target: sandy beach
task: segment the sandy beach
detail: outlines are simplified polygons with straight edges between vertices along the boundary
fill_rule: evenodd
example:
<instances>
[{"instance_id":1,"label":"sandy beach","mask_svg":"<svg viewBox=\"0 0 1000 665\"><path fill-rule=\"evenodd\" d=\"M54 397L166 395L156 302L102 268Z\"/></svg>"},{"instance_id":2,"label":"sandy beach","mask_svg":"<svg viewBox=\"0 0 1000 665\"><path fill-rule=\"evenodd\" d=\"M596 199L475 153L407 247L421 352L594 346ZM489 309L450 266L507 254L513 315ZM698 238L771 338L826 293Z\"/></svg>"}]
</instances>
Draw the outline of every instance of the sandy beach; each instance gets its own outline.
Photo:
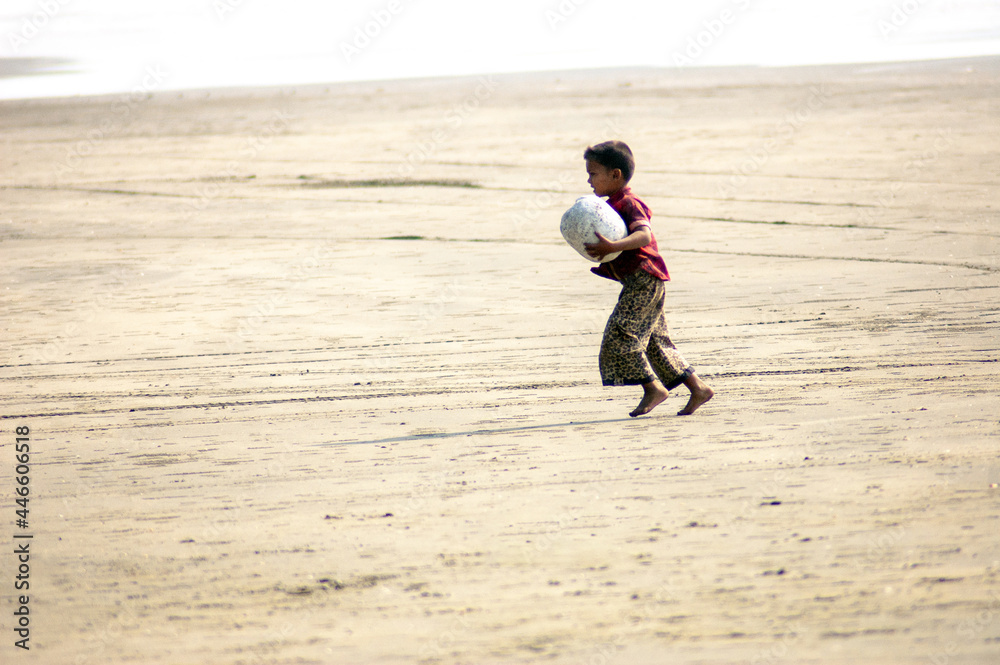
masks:
<instances>
[{"instance_id":1,"label":"sandy beach","mask_svg":"<svg viewBox=\"0 0 1000 665\"><path fill-rule=\"evenodd\" d=\"M0 235L4 348L0 397L0 538L0 662L39 665L130 663L184 665L459 663L658 664L992 664L1000 662L1000 303L999 58L934 62L774 69L616 70L220 91L156 92L155 85L127 96L0 102ZM628 418L641 390L601 387L596 354L618 285L597 277L559 235L559 217L587 188L582 153L588 143L622 137L637 155L633 189L652 208L654 230L671 274L667 308L673 339L718 395L693 416L679 419L683 388L646 418ZM30 542L30 591L15 591L23 544ZM31 457L18 473L15 428L26 428ZM30 502L17 506L18 475L29 476Z\"/></svg>"}]
</instances>

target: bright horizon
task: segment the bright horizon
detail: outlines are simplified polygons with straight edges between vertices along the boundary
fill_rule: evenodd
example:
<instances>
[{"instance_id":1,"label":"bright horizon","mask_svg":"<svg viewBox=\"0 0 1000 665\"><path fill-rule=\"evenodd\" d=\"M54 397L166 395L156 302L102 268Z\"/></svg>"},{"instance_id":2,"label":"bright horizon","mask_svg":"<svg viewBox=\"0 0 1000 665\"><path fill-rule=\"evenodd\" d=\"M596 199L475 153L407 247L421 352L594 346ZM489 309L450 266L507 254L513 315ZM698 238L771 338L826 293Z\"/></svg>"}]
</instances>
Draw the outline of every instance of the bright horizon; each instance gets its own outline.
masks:
<instances>
[{"instance_id":1,"label":"bright horizon","mask_svg":"<svg viewBox=\"0 0 1000 665\"><path fill-rule=\"evenodd\" d=\"M295 84L492 73L636 66L683 67L735 65L770 66L919 60L1000 54L1000 0L845 0L836 4L817 0L722 0L694 7L690 3L635 0L559 0L480 5L450 0L384 0L356 3L303 0L155 0L139 3L120 0L8 0L0 17L0 58L57 59L69 61L72 72L0 78L0 98L125 92L152 80L157 90Z\"/></svg>"}]
</instances>

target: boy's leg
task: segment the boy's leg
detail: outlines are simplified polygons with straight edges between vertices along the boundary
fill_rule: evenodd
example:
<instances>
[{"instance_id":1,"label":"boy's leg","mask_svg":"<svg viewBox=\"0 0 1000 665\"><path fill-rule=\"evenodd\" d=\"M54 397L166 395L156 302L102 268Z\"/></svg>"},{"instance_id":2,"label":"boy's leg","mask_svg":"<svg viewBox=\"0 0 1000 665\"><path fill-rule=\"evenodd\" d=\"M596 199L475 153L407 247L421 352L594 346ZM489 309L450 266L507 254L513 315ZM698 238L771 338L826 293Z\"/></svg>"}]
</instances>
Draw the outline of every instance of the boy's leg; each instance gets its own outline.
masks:
<instances>
[{"instance_id":1,"label":"boy's leg","mask_svg":"<svg viewBox=\"0 0 1000 665\"><path fill-rule=\"evenodd\" d=\"M656 323L656 317L662 306L662 282L642 274L626 278L617 304L607 324L602 342L599 362L603 385L643 385L644 395L639 405L630 413L633 417L647 413L669 396L666 388L659 382L646 354L650 333ZM658 293L656 285L661 285Z\"/></svg>"},{"instance_id":2,"label":"boy's leg","mask_svg":"<svg viewBox=\"0 0 1000 665\"><path fill-rule=\"evenodd\" d=\"M647 351L647 356L654 370L667 389L671 390L683 384L692 392L686 406L677 415L689 415L706 402L710 400L715 393L695 373L693 369L686 361L669 338L665 316L662 311L650 336Z\"/></svg>"},{"instance_id":3,"label":"boy's leg","mask_svg":"<svg viewBox=\"0 0 1000 665\"><path fill-rule=\"evenodd\" d=\"M651 331L646 351L647 356L653 369L657 376L669 390L679 387L693 370L670 339L666 319L662 304L657 313L654 326Z\"/></svg>"},{"instance_id":4,"label":"boy's leg","mask_svg":"<svg viewBox=\"0 0 1000 665\"><path fill-rule=\"evenodd\" d=\"M642 385L644 392L643 397L638 406L628 414L632 417L644 415L648 413L665 400L669 396L669 392L658 379L655 379Z\"/></svg>"},{"instance_id":5,"label":"boy's leg","mask_svg":"<svg viewBox=\"0 0 1000 665\"><path fill-rule=\"evenodd\" d=\"M684 382L691 392L689 400L687 404L677 415L691 415L695 410L708 401L714 396L714 391L697 376L692 369Z\"/></svg>"}]
</instances>

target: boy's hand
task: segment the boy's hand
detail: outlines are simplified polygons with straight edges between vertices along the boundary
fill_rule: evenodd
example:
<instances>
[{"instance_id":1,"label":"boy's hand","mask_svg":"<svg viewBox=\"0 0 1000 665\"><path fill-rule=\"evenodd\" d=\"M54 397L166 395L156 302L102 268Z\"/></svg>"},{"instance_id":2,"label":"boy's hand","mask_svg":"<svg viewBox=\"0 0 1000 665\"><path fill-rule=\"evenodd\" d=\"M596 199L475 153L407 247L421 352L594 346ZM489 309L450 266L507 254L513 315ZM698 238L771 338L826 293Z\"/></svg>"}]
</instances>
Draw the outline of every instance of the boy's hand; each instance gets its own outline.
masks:
<instances>
[{"instance_id":1,"label":"boy's hand","mask_svg":"<svg viewBox=\"0 0 1000 665\"><path fill-rule=\"evenodd\" d=\"M614 252L619 251L612 243L613 242L596 232L597 242L593 243L585 243L584 246L590 256L600 259L606 255Z\"/></svg>"}]
</instances>

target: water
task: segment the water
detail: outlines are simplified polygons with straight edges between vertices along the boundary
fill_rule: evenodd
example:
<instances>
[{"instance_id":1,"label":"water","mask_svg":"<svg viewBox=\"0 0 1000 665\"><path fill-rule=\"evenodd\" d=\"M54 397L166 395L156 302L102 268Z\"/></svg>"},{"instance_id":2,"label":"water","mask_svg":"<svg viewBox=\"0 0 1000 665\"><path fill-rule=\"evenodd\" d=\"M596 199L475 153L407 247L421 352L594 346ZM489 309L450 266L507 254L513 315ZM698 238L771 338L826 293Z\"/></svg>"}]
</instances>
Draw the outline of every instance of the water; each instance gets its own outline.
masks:
<instances>
[{"instance_id":1,"label":"water","mask_svg":"<svg viewBox=\"0 0 1000 665\"><path fill-rule=\"evenodd\" d=\"M292 0L4 0L0 22L0 99L231 86L257 86L505 72L629 66L691 67L730 65L784 66L822 63L899 61L1000 54L1000 0L719 0L703 3L637 0L508 0L502 3L474 3L456 0L381 0L362 2Z\"/></svg>"}]
</instances>

